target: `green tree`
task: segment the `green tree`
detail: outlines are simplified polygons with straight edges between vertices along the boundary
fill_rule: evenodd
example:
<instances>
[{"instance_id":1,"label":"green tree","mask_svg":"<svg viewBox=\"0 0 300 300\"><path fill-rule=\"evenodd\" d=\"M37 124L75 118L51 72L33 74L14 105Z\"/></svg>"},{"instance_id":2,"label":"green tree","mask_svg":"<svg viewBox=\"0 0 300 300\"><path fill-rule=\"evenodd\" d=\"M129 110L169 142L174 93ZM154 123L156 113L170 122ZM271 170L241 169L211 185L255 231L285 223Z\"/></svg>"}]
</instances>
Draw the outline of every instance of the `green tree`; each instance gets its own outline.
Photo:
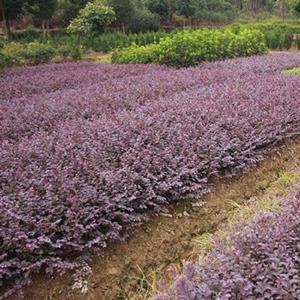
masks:
<instances>
[{"instance_id":1,"label":"green tree","mask_svg":"<svg viewBox=\"0 0 300 300\"><path fill-rule=\"evenodd\" d=\"M37 20L41 21L44 34L45 36L47 30L49 26L49 21L53 16L58 6L58 4L57 0L29 0L27 5L26 6L27 11L32 15L35 20Z\"/></svg>"},{"instance_id":2,"label":"green tree","mask_svg":"<svg viewBox=\"0 0 300 300\"><path fill-rule=\"evenodd\" d=\"M134 4L132 0L107 0L107 2L113 9L116 14L116 23L121 26L123 27L123 31L125 31L125 27L129 25L133 18L135 13L135 9Z\"/></svg>"},{"instance_id":3,"label":"green tree","mask_svg":"<svg viewBox=\"0 0 300 300\"><path fill-rule=\"evenodd\" d=\"M193 16L195 12L193 2L193 0L178 0L177 3L177 14L182 16L189 17Z\"/></svg>"},{"instance_id":4,"label":"green tree","mask_svg":"<svg viewBox=\"0 0 300 300\"><path fill-rule=\"evenodd\" d=\"M300 0L298 0L294 8L296 12L300 14Z\"/></svg>"},{"instance_id":5,"label":"green tree","mask_svg":"<svg viewBox=\"0 0 300 300\"><path fill-rule=\"evenodd\" d=\"M129 24L129 30L134 33L150 31L155 31L159 30L160 26L160 19L158 15L153 13L148 10L144 9L137 9L134 16Z\"/></svg>"},{"instance_id":6,"label":"green tree","mask_svg":"<svg viewBox=\"0 0 300 300\"><path fill-rule=\"evenodd\" d=\"M96 1L94 2L89 2L84 8L79 11L79 15L74 19L71 22L67 29L68 33L78 34L79 40L81 36L86 35L95 36L95 35L103 32L106 27L110 25L114 20L115 22L116 16L114 10L109 6L104 5L102 1Z\"/></svg>"},{"instance_id":7,"label":"green tree","mask_svg":"<svg viewBox=\"0 0 300 300\"><path fill-rule=\"evenodd\" d=\"M147 6L150 11L150 12L158 14L163 22L169 21L172 15L171 4L170 0L148 0Z\"/></svg>"},{"instance_id":8,"label":"green tree","mask_svg":"<svg viewBox=\"0 0 300 300\"><path fill-rule=\"evenodd\" d=\"M85 7L85 5L90 1L88 0L58 0L58 8L56 13L56 17L59 21L62 26L68 26L73 19L77 16L80 10L81 9Z\"/></svg>"}]
</instances>

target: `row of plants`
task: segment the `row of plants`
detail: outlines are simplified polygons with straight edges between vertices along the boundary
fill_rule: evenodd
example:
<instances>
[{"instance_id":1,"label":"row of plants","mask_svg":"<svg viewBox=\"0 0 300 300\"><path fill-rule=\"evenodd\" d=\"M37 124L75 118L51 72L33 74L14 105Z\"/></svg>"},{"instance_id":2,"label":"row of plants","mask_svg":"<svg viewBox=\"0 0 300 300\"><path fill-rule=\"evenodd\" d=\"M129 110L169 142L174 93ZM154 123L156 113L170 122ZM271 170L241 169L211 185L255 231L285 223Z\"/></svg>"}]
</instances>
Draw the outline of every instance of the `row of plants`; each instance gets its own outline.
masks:
<instances>
[{"instance_id":1,"label":"row of plants","mask_svg":"<svg viewBox=\"0 0 300 300\"><path fill-rule=\"evenodd\" d=\"M159 43L141 47L134 45L128 48L118 50L113 53L112 60L115 63L153 63L164 64L177 67L185 67L199 64L201 62L218 60L226 58L230 58L248 56L256 54L262 54L267 52L263 34L257 30L251 30L245 29L235 33L229 30L209 29L202 29L193 31L182 31L168 37L162 39Z\"/></svg>"},{"instance_id":2,"label":"row of plants","mask_svg":"<svg viewBox=\"0 0 300 300\"><path fill-rule=\"evenodd\" d=\"M179 274L168 290L152 298L152 300L189 300L200 299L204 300L221 299L239 300L244 299L263 299L267 300L276 299L285 299L296 300L300 299L300 251L299 247L300 239L300 187L298 182L295 188L297 192L287 196L278 203L276 209L260 212L250 221L241 220L229 230L229 226L223 228L223 236L216 234L210 241L210 250L205 258L201 260L201 264L189 261L185 262L182 274ZM224 233L228 230L227 237Z\"/></svg>"},{"instance_id":3,"label":"row of plants","mask_svg":"<svg viewBox=\"0 0 300 300\"><path fill-rule=\"evenodd\" d=\"M164 31L153 31L138 33L124 33L120 31L114 31L112 32L105 32L101 34L84 36L81 39L79 44L83 47L87 49L92 49L92 50L105 53L114 50L118 48L124 48L129 46L133 44L140 45L145 45L153 43L158 43L162 37L172 34L172 32L168 33ZM43 35L43 33L35 30L26 30L28 31L14 33L12 40L16 42L25 43L35 42L44 43L49 43L54 46L67 45L71 47L77 46L79 41L77 36L67 33L63 31L57 31L51 32L46 36Z\"/></svg>"},{"instance_id":4,"label":"row of plants","mask_svg":"<svg viewBox=\"0 0 300 300\"><path fill-rule=\"evenodd\" d=\"M274 50L282 50L286 49L287 50L291 48L295 41L295 45L300 49L300 24L295 23L283 22L267 22L265 23L261 22L256 23L235 24L228 26L233 32L237 33L245 29L258 30L264 34L267 47Z\"/></svg>"},{"instance_id":5,"label":"row of plants","mask_svg":"<svg viewBox=\"0 0 300 300\"><path fill-rule=\"evenodd\" d=\"M135 45L142 46L155 43L159 43L160 39L170 34L163 31L158 32L150 32L134 34L135 33L127 34L121 32L107 33L94 37L96 38L87 39L83 42L84 46L93 50L106 53L112 51L116 49L120 49L128 47L133 44Z\"/></svg>"},{"instance_id":6,"label":"row of plants","mask_svg":"<svg viewBox=\"0 0 300 300\"><path fill-rule=\"evenodd\" d=\"M191 30L167 33L163 31L134 34L134 33L127 34L120 32L109 32L93 36L83 37L79 42L76 36L60 31L50 33L45 37L42 33L35 30L15 33L13 37L14 42L7 46L11 52L5 50L0 52L0 67L24 64L36 64L50 61L56 56L62 57L59 61L80 59L80 53L91 49L95 51L107 53L116 50L113 56L113 63L148 63L153 62L181 66L193 65L206 60L222 59L228 57L246 56L265 52L261 37L256 31L263 33L266 46L270 49L290 49L295 42L300 50L300 24L285 22L267 22L265 23L255 23L235 24L216 30L211 29ZM0 49L7 43L2 39L0 43ZM22 44L24 49L20 50Z\"/></svg>"},{"instance_id":7,"label":"row of plants","mask_svg":"<svg viewBox=\"0 0 300 300\"><path fill-rule=\"evenodd\" d=\"M48 273L76 266L77 262L87 259L94 253L104 249L110 241L124 239L153 214L162 211L165 205L191 197L199 196L208 191L210 176L236 175L254 165L272 151L273 146L287 138L300 133L300 77L282 75L282 69L289 69L300 65L300 54L279 54L268 56L256 56L203 64L194 68L178 69L155 65L98 65L86 62L63 64L52 64L4 70L0 76L1 104L0 135L0 176L1 180L0 199L0 275L3 285L0 296L6 296L31 281L32 275L42 270Z\"/></svg>"},{"instance_id":8,"label":"row of plants","mask_svg":"<svg viewBox=\"0 0 300 300\"><path fill-rule=\"evenodd\" d=\"M13 41L8 41L0 37L0 67L5 67L22 65L27 64L36 64L48 62L57 56L62 59L57 61L78 60L81 58L81 54L89 50L105 53L109 52L115 49L121 49L129 46L133 44L140 46L159 42L161 38L170 34L162 31L158 32L150 32L135 34L134 33L128 34L120 32L114 32L106 33L92 37L85 37L79 42L75 36L66 34L62 32L51 33L46 37L40 32L39 32L33 30L29 32L21 32L14 35Z\"/></svg>"},{"instance_id":9,"label":"row of plants","mask_svg":"<svg viewBox=\"0 0 300 300\"><path fill-rule=\"evenodd\" d=\"M16 66L27 65L34 65L51 62L55 57L57 62L68 61L81 60L81 50L77 47L61 46L57 48L54 47L50 44L36 42L32 42L24 44L17 42L2 42L0 45L0 68Z\"/></svg>"}]
</instances>

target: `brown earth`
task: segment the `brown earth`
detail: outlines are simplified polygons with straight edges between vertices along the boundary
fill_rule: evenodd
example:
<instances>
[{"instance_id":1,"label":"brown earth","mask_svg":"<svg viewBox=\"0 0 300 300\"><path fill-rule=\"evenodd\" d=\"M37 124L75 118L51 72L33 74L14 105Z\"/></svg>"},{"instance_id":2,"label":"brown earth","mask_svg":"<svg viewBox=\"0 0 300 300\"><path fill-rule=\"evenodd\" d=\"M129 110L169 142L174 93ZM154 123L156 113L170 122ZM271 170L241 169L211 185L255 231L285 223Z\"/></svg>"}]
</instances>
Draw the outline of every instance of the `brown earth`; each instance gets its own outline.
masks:
<instances>
[{"instance_id":1,"label":"brown earth","mask_svg":"<svg viewBox=\"0 0 300 300\"><path fill-rule=\"evenodd\" d=\"M115 243L109 246L104 255L95 258L91 264L93 272L88 281L89 290L86 295L72 290L72 277L69 272L61 277L47 278L43 275L35 278L32 284L24 290L24 300L42 300L46 299L63 300L100 300L123 299L142 299L144 294L139 294L139 290L147 288L147 279L156 270L165 270L168 266L182 261L193 256L193 238L201 234L214 232L228 217L238 204L244 204L253 197L260 197L273 182L277 180L282 173L291 171L300 166L300 138L296 138L280 146L277 151L251 171L244 175L235 178L215 179L211 182L211 192L196 202L191 200L183 202L176 207L170 207L169 213L155 217L136 232L132 238L125 242ZM19 296L12 296L9 300L17 300Z\"/></svg>"}]
</instances>

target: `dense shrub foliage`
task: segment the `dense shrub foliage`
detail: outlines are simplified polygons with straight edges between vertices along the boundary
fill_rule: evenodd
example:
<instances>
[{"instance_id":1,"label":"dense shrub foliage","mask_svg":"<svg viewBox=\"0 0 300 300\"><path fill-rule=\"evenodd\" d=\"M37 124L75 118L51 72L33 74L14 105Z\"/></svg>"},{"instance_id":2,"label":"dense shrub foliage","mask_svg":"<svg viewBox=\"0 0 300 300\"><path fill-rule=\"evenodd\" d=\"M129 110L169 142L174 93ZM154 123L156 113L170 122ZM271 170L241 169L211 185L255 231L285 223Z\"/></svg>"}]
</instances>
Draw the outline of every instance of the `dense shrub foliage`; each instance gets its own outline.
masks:
<instances>
[{"instance_id":1,"label":"dense shrub foliage","mask_svg":"<svg viewBox=\"0 0 300 300\"><path fill-rule=\"evenodd\" d=\"M37 65L35 64L45 63L49 62L56 52L54 48L49 45L36 42L31 42L27 44L23 44L16 42L10 42L4 44L2 48L0 48L0 67L7 67L19 65L24 64Z\"/></svg>"},{"instance_id":2,"label":"dense shrub foliage","mask_svg":"<svg viewBox=\"0 0 300 300\"><path fill-rule=\"evenodd\" d=\"M174 34L172 33L167 33L163 31L156 32L151 32L139 33L135 34L133 33L129 34L125 34L120 32L108 33L103 34L98 36L93 39L87 37L84 41L84 46L92 49L96 51L104 52L105 53L116 49L120 49L128 47L132 45L144 46L150 44L155 44L159 42L161 38Z\"/></svg>"},{"instance_id":3,"label":"dense shrub foliage","mask_svg":"<svg viewBox=\"0 0 300 300\"><path fill-rule=\"evenodd\" d=\"M210 61L227 58L247 56L255 54L261 54L266 52L266 47L264 43L264 37L261 32L253 30L251 31L246 29L235 34L228 30L222 30L202 29L194 31L182 31L170 37L163 38L158 45L149 45L145 47L138 47L134 46L115 52L112 57L112 61L116 63L147 63L151 62L156 63L179 67L183 66L185 67L195 65L203 61Z\"/></svg>"},{"instance_id":4,"label":"dense shrub foliage","mask_svg":"<svg viewBox=\"0 0 300 300\"><path fill-rule=\"evenodd\" d=\"M236 227L236 232L229 237L227 246L217 238L213 242L213 249L201 267L188 261L184 268L184 273L177 278L174 284L166 294L157 296L152 300L194 300L199 299L203 300L222 299L240 300L249 299L285 299L296 300L300 299L300 251L299 247L300 239L300 192L283 200L282 211L269 213L262 213L249 224L240 223Z\"/></svg>"},{"instance_id":5,"label":"dense shrub foliage","mask_svg":"<svg viewBox=\"0 0 300 300\"><path fill-rule=\"evenodd\" d=\"M55 56L59 56L65 61L75 61L81 59L83 53L91 49L92 50L105 53L109 52L115 49L121 49L133 45L133 47L158 43L162 37L171 36L175 33L174 32L168 33L162 31L156 32L149 32L134 34L135 33L128 34L117 32L105 33L93 36L91 35L82 36L80 46L75 36L71 36L61 33L54 33L46 39L35 31L33 31L32 35L29 33L17 33L13 41L7 41L3 39L0 39L0 67L6 67L22 65L33 65L51 61Z\"/></svg>"},{"instance_id":6,"label":"dense shrub foliage","mask_svg":"<svg viewBox=\"0 0 300 300\"><path fill-rule=\"evenodd\" d=\"M240 24L236 24L229 26L233 31L237 33L241 30L247 29L252 30L258 30L264 34L266 44L269 49L280 50L287 50L291 48L293 44L293 39L294 35L299 35L298 39L296 40L296 44L300 44L300 24L296 24L285 22L268 22L264 23L258 23Z\"/></svg>"},{"instance_id":7,"label":"dense shrub foliage","mask_svg":"<svg viewBox=\"0 0 300 300\"><path fill-rule=\"evenodd\" d=\"M144 65L96 65L88 63L37 66L2 71L0 79L0 142L0 278L5 283L13 280L16 288L30 280L32 273L42 270L47 272L72 266L75 258L85 258L95 251L106 247L107 242L126 238L133 228L145 221L151 214L162 210L165 204L183 199L189 196L199 196L207 191L209 177L213 175L231 175L246 169L260 160L279 142L300 132L300 78L296 76L284 76L282 70L300 65L300 54L281 54L272 56L262 56L211 63L205 63L197 67L179 70L162 66Z\"/></svg>"}]
</instances>

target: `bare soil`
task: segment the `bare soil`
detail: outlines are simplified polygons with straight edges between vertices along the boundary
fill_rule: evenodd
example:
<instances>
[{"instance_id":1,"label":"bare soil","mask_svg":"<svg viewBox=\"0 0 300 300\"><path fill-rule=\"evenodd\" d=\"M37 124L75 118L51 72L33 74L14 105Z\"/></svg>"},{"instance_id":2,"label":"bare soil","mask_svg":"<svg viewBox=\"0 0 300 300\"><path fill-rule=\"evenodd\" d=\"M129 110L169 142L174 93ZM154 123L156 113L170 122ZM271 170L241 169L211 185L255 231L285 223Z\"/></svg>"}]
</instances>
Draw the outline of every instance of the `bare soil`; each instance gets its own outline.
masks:
<instances>
[{"instance_id":1,"label":"bare soil","mask_svg":"<svg viewBox=\"0 0 300 300\"><path fill-rule=\"evenodd\" d=\"M220 178L212 180L211 184L212 188L210 193L200 199L186 201L174 207L170 207L169 213L155 217L141 228L136 231L132 238L125 242L115 243L109 246L103 255L95 258L91 265L93 272L89 279L89 292L85 295L71 289L72 277L69 272L61 277L47 278L43 275L35 278L32 284L24 290L24 298L30 300L52 299L57 300L99 300L122 299L134 299L128 296L138 291L141 284L145 284L144 277L158 269L162 270L173 264L194 256L192 239L201 234L215 232L219 225L225 222L231 212L236 208L236 204L245 204L249 199L263 195L266 189L279 177L282 172L288 172L300 166L300 138L296 138L280 146L278 150L255 168L246 174L235 178ZM17 300L19 296L13 296L9 300Z\"/></svg>"}]
</instances>

